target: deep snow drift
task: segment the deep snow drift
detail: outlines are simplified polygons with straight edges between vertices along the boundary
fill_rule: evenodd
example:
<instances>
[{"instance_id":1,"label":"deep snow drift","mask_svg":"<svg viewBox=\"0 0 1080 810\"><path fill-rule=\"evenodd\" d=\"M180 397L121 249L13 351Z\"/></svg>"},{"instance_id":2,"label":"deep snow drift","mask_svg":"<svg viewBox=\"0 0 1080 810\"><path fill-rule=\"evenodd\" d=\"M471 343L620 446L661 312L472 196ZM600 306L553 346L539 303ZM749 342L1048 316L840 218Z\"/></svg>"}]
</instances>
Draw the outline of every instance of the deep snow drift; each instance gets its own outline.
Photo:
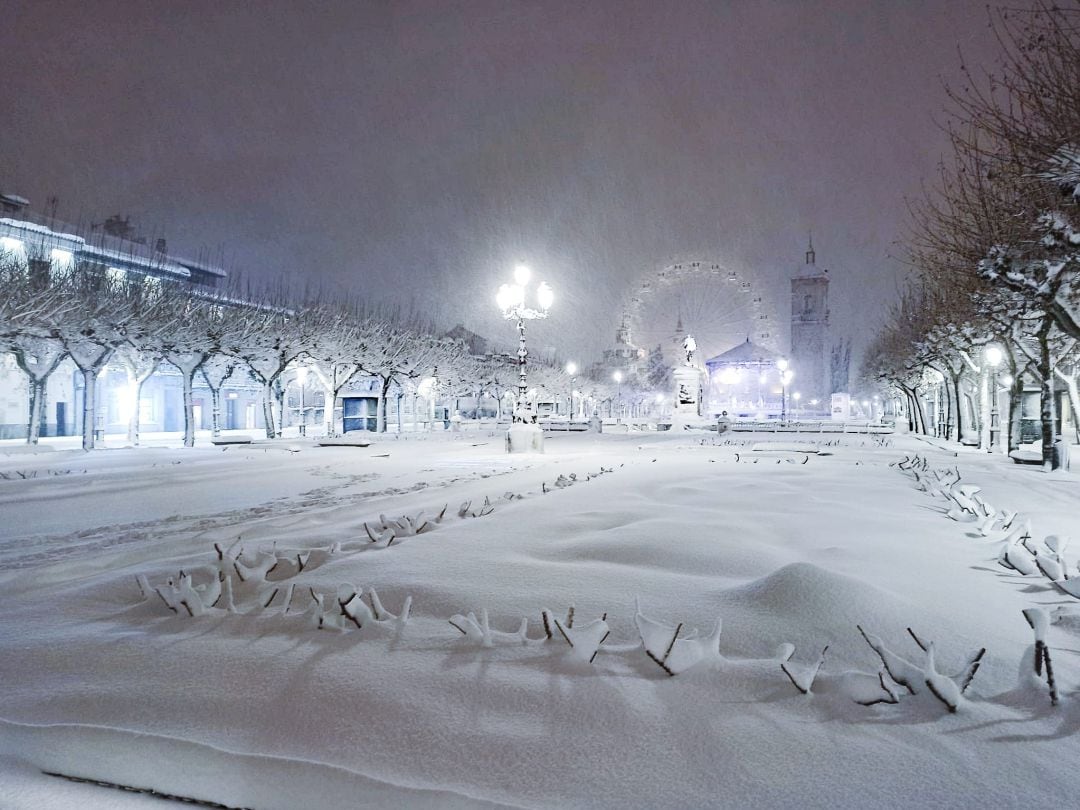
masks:
<instances>
[{"instance_id":1,"label":"deep snow drift","mask_svg":"<svg viewBox=\"0 0 1080 810\"><path fill-rule=\"evenodd\" d=\"M238 806L266 808L439 806L592 807L811 806L1030 806L1077 793L1078 709L1080 603L1040 571L1078 577L1075 551L1058 539L1077 531L1077 479L904 437L846 436L819 446L810 438L683 434L549 436L545 456L505 455L500 437L480 433L376 440L366 449L291 442L212 449L152 449L0 455L0 576L4 605L0 626L0 807L158 807L155 799L41 775L55 772ZM1033 673L1034 634L1022 611L1042 607L1059 705L1051 706L1046 678ZM1028 577L999 563L1006 553L1036 566ZM974 652L986 648L970 686L960 695ZM975 503L970 514L941 494L950 489ZM885 652L888 673L858 627Z\"/></svg>"}]
</instances>

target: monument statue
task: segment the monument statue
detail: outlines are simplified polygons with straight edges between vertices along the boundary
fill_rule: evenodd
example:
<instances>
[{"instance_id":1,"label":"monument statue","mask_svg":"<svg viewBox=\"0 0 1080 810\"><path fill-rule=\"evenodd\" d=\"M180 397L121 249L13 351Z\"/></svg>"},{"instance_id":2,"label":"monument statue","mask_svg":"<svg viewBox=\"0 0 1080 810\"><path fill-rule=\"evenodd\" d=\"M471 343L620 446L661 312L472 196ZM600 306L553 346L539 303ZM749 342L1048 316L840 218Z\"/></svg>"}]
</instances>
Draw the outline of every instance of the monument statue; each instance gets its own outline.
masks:
<instances>
[{"instance_id":1,"label":"monument statue","mask_svg":"<svg viewBox=\"0 0 1080 810\"><path fill-rule=\"evenodd\" d=\"M688 365L691 365L693 356L697 349L696 341L691 334L688 333L683 343L683 347L686 354L686 361Z\"/></svg>"}]
</instances>

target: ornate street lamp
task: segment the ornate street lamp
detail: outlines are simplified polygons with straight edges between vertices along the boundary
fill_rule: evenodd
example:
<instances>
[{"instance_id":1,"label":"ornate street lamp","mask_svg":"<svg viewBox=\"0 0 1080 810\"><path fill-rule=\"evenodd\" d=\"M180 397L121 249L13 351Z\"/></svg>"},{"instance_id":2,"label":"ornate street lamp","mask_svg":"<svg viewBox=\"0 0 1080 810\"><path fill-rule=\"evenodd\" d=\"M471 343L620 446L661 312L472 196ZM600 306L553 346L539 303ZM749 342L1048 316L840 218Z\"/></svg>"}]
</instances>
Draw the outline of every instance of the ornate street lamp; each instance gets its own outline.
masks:
<instances>
[{"instance_id":1,"label":"ornate street lamp","mask_svg":"<svg viewBox=\"0 0 1080 810\"><path fill-rule=\"evenodd\" d=\"M537 308L526 307L526 287L531 275L528 267L519 264L514 271L514 284L502 284L497 295L497 303L506 320L516 320L519 337L518 360L519 375L517 397L513 419L517 423L525 423L533 421L528 412L526 396L527 391L526 368L527 351L525 333L525 321L547 317L553 298L553 291L545 281L539 284L536 291Z\"/></svg>"},{"instance_id":2,"label":"ornate street lamp","mask_svg":"<svg viewBox=\"0 0 1080 810\"><path fill-rule=\"evenodd\" d=\"M621 422L622 410L621 384L623 379L623 375L621 371L617 370L613 373L612 378L616 383L618 387L618 415L617 417Z\"/></svg>"}]
</instances>

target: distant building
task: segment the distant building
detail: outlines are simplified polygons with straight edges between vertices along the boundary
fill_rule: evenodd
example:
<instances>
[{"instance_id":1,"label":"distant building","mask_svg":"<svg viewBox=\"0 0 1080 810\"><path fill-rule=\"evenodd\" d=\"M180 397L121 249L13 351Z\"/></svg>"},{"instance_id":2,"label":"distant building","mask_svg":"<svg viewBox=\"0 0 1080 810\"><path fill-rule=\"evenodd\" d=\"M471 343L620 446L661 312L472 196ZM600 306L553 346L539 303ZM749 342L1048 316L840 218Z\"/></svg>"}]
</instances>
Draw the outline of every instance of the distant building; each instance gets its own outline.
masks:
<instances>
[{"instance_id":1,"label":"distant building","mask_svg":"<svg viewBox=\"0 0 1080 810\"><path fill-rule=\"evenodd\" d=\"M443 337L461 341L466 347L469 353L475 357L480 357L488 355L492 352L490 341L476 333L465 328L462 324L458 324L443 335Z\"/></svg>"},{"instance_id":2,"label":"distant building","mask_svg":"<svg viewBox=\"0 0 1080 810\"><path fill-rule=\"evenodd\" d=\"M205 262L190 260L168 253L164 239L155 240L153 247L135 237L129 219L113 215L101 225L81 228L31 210L29 200L13 194L0 194L0 258L24 262L31 273L39 273L46 279L67 268L76 266L99 270L104 275L137 275L148 283L177 282L212 291L226 275L223 270ZM41 436L80 434L83 409L83 378L70 360L65 360L48 380ZM143 386L139 403L141 432L183 430L184 415L181 376L165 362ZM24 438L27 431L28 395L25 377L10 354L0 353L0 438ZM102 374L97 389L96 431L109 434L125 433L128 427L127 376L119 365L109 365ZM222 429L263 427L261 389L238 371L222 391ZM211 394L197 374L194 402L196 428L211 428Z\"/></svg>"},{"instance_id":3,"label":"distant building","mask_svg":"<svg viewBox=\"0 0 1080 810\"><path fill-rule=\"evenodd\" d=\"M803 409L809 411L827 411L832 392L830 379L829 346L828 272L815 264L815 252L810 241L803 265L791 280L791 345L789 358L794 375L791 386L792 390L799 393Z\"/></svg>"},{"instance_id":4,"label":"distant building","mask_svg":"<svg viewBox=\"0 0 1080 810\"><path fill-rule=\"evenodd\" d=\"M706 400L706 411L713 416L725 413L732 417L757 418L764 419L778 416L783 410L783 390L777 363L782 356L767 348L754 343L747 338L745 342L705 361L708 377Z\"/></svg>"},{"instance_id":5,"label":"distant building","mask_svg":"<svg viewBox=\"0 0 1080 810\"><path fill-rule=\"evenodd\" d=\"M610 380L615 371L621 371L626 380L642 375L646 368L647 352L633 344L629 315L625 314L616 333L614 346L603 351L602 359L591 367L588 375L595 379L606 382Z\"/></svg>"}]
</instances>

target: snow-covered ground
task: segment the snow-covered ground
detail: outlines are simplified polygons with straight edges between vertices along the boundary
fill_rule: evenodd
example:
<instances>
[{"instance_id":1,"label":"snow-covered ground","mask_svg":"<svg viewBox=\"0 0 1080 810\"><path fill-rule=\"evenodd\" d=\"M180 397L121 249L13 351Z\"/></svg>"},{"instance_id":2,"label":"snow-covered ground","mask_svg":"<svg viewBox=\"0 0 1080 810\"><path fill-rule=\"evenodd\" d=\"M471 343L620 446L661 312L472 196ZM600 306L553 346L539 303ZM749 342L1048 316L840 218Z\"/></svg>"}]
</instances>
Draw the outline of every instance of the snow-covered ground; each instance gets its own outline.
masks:
<instances>
[{"instance_id":1,"label":"snow-covered ground","mask_svg":"<svg viewBox=\"0 0 1080 810\"><path fill-rule=\"evenodd\" d=\"M378 437L369 448L320 448L300 440L226 448L73 450L0 455L0 807L161 807L157 799L43 775L43 770L244 807L948 807L1067 806L1080 789L1074 762L1080 754L1080 604L1037 571L1026 578L997 564L1008 531L988 522L985 536L953 503L919 490L950 486L955 468L989 505L1031 521L1033 549L1047 536L1078 533L1080 479L905 436L784 437L680 433L549 436L544 456L506 456L496 434ZM1033 635L1021 611L1042 606L1055 621L1047 636L1060 703L1051 707L1047 684L1032 677ZM890 681L857 625L912 665L914 695ZM954 714L925 685L927 679L950 701L952 676L983 646L982 664ZM235 611L193 609L217 595L218 571L227 572ZM929 469L904 472L895 464L917 453ZM936 646L933 668L906 629ZM814 662L827 644L825 662L807 695ZM1076 549L1062 554L1076 576ZM316 597L325 609L319 630Z\"/></svg>"}]
</instances>

